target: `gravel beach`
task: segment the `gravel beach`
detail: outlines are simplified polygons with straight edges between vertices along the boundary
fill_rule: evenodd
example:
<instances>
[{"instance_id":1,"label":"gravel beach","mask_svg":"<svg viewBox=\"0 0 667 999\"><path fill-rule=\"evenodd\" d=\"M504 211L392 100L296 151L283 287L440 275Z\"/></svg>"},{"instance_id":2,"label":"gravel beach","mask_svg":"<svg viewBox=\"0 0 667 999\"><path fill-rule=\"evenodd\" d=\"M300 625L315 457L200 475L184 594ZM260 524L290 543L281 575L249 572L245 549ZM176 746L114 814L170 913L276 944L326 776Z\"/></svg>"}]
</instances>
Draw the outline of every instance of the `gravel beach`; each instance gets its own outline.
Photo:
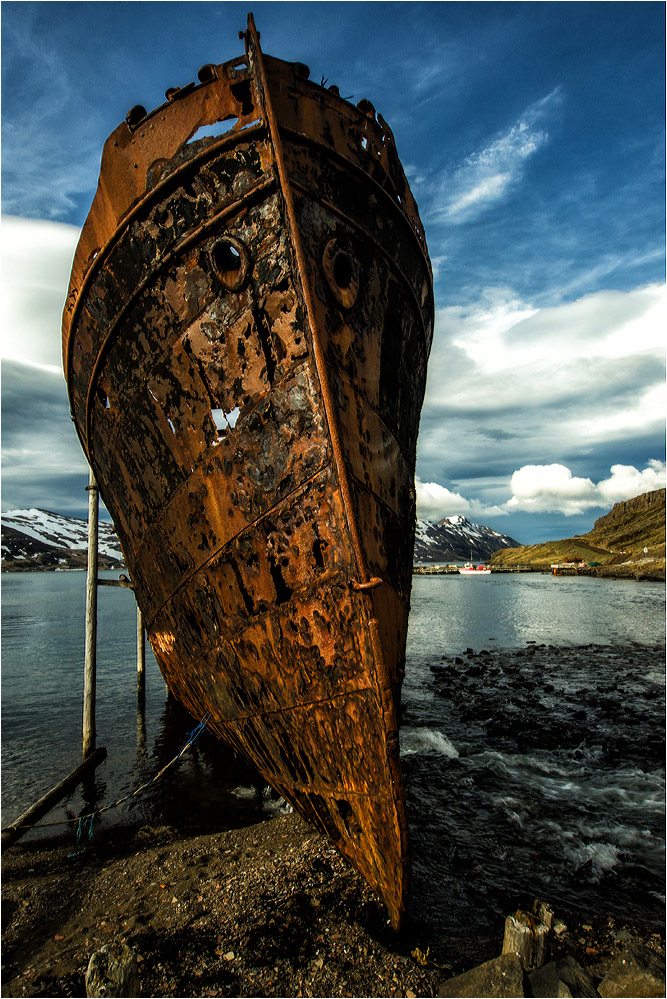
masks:
<instances>
[{"instance_id":1,"label":"gravel beach","mask_svg":"<svg viewBox=\"0 0 667 999\"><path fill-rule=\"evenodd\" d=\"M314 832L297 815L286 815L240 830L182 838L169 829L141 828L135 832L102 833L74 857L71 844L16 844L3 859L3 996L85 996L84 974L91 954L104 944L121 939L137 950L142 994L157 996L319 996L432 995L444 973L433 965L425 966L411 952L428 948L413 928L396 937L388 926L384 908L359 875L336 852L326 838Z\"/></svg>"}]
</instances>

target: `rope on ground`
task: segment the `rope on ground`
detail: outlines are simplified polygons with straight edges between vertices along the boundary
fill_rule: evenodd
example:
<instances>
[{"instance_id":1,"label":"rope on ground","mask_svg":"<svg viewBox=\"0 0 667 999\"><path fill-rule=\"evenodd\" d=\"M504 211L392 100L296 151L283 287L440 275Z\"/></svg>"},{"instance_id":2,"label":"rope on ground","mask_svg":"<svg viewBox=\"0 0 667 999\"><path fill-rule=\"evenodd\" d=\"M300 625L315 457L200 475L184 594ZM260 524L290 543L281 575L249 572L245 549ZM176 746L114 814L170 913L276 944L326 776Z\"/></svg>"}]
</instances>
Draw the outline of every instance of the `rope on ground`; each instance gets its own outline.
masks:
<instances>
[{"instance_id":1,"label":"rope on ground","mask_svg":"<svg viewBox=\"0 0 667 999\"><path fill-rule=\"evenodd\" d=\"M44 823L38 823L19 826L9 825L6 829L35 828L45 828L78 823L77 836L77 849L85 834L86 820L89 820L88 833L89 841L93 836L93 825L95 818L103 813L112 809L135 797L158 780L172 766L176 763L193 744L205 729L211 716L207 712L197 726L188 734L186 742L178 754L163 767L149 780L131 792L112 803L90 813L70 819Z\"/></svg>"}]
</instances>

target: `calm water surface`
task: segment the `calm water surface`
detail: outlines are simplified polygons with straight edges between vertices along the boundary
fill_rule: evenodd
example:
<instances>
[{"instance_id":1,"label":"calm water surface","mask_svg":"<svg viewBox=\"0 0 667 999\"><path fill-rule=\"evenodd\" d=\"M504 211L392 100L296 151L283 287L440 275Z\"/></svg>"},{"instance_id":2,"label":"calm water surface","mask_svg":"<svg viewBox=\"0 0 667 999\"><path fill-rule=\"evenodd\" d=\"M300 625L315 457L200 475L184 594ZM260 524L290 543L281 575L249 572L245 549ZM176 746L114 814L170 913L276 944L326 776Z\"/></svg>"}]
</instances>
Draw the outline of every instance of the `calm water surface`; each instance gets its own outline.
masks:
<instances>
[{"instance_id":1,"label":"calm water surface","mask_svg":"<svg viewBox=\"0 0 667 999\"><path fill-rule=\"evenodd\" d=\"M664 650L666 593L662 584L529 574L500 574L480 578L456 576L414 576L401 742L414 851L416 886L446 930L449 910L488 908L492 917L532 891L556 901L611 912L630 908L632 917L655 923L663 903L664 758L621 751L634 740L631 717L599 707L572 726L572 715L591 691L612 707L620 696L659 723L664 707ZM84 572L2 574L2 822L4 826L80 762L85 592ZM147 650L147 702L143 719L136 711L136 612L132 593L110 586L99 590L97 742L109 751L93 782L52 811L44 821L60 821L109 803L146 781L179 751L194 722L169 699L151 651ZM257 773L206 735L151 789L104 816L103 823L169 824L185 830L228 828L269 817L283 806ZM529 669L511 664L512 656L531 645L563 647L563 657L549 653L549 692L537 658ZM529 716L550 730L563 721L563 746L537 736L516 742L517 719ZM485 729L464 705L473 696L490 721ZM607 646L613 659L581 656L581 646ZM481 677L467 671L467 663L487 662ZM62 833L62 827L31 831L32 838ZM459 666L454 663L468 648L479 655ZM617 661L611 653L621 646L624 651Z\"/></svg>"},{"instance_id":2,"label":"calm water surface","mask_svg":"<svg viewBox=\"0 0 667 999\"><path fill-rule=\"evenodd\" d=\"M478 649L490 642L506 647L521 647L529 641L565 645L639 642L650 646L665 639L665 589L663 584L543 574L499 574L478 577L456 575L414 576L408 646L410 660L431 656L439 650L456 651L471 647Z\"/></svg>"}]
</instances>

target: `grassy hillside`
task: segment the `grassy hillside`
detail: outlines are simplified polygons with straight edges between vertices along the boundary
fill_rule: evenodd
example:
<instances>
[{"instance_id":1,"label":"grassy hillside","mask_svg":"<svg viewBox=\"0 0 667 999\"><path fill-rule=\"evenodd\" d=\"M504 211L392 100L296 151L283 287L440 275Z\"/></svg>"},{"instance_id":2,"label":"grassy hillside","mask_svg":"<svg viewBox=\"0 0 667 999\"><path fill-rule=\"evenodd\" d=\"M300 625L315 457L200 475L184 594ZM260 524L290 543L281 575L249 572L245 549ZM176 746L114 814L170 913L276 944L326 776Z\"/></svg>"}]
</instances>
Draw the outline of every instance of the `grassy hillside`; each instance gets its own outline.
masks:
<instances>
[{"instance_id":1,"label":"grassy hillside","mask_svg":"<svg viewBox=\"0 0 667 999\"><path fill-rule=\"evenodd\" d=\"M665 488L647 493L625 502L616 504L609 513L595 521L593 529L586 537L596 544L614 551L629 550L634 554L642 554L645 546L649 549L649 553L665 557Z\"/></svg>"},{"instance_id":2,"label":"grassy hillside","mask_svg":"<svg viewBox=\"0 0 667 999\"><path fill-rule=\"evenodd\" d=\"M616 504L609 513L598 519L590 532L581 536L513 549L502 550L492 555L491 564L497 566L526 565L547 568L553 563L574 560L599 563L603 566L628 566L630 574L634 573L639 563L644 564L651 559L654 567L664 573L665 559L665 489L660 489ZM644 546L649 550L645 555Z\"/></svg>"},{"instance_id":3,"label":"grassy hillside","mask_svg":"<svg viewBox=\"0 0 667 999\"><path fill-rule=\"evenodd\" d=\"M590 545L585 537L566 539L537 544L495 553L490 560L490 565L536 565L548 567L553 563L571 560L602 563L608 561L612 556L606 548Z\"/></svg>"}]
</instances>

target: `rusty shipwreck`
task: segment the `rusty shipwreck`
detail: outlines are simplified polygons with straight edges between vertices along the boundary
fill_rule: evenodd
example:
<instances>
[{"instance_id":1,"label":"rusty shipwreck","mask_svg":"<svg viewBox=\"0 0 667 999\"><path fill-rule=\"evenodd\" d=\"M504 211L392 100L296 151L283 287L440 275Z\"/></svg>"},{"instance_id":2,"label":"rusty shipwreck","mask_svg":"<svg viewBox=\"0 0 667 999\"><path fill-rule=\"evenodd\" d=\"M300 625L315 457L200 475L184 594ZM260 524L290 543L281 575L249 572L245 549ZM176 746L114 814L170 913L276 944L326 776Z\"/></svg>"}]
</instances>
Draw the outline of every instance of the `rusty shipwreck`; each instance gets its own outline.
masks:
<instances>
[{"instance_id":1,"label":"rusty shipwreck","mask_svg":"<svg viewBox=\"0 0 667 999\"><path fill-rule=\"evenodd\" d=\"M422 227L387 124L366 99L355 105L309 80L307 67L264 56L250 15L243 56L199 70L199 82L166 91L166 103L150 113L136 106L105 143L98 188L76 252L63 322L64 363L74 423L123 547L151 645L170 690L196 718L209 710L214 733L254 762L268 782L306 818L323 830L384 899L393 925L399 925L406 901L407 829L397 735L413 554L415 449L433 325L432 276Z\"/></svg>"}]
</instances>

